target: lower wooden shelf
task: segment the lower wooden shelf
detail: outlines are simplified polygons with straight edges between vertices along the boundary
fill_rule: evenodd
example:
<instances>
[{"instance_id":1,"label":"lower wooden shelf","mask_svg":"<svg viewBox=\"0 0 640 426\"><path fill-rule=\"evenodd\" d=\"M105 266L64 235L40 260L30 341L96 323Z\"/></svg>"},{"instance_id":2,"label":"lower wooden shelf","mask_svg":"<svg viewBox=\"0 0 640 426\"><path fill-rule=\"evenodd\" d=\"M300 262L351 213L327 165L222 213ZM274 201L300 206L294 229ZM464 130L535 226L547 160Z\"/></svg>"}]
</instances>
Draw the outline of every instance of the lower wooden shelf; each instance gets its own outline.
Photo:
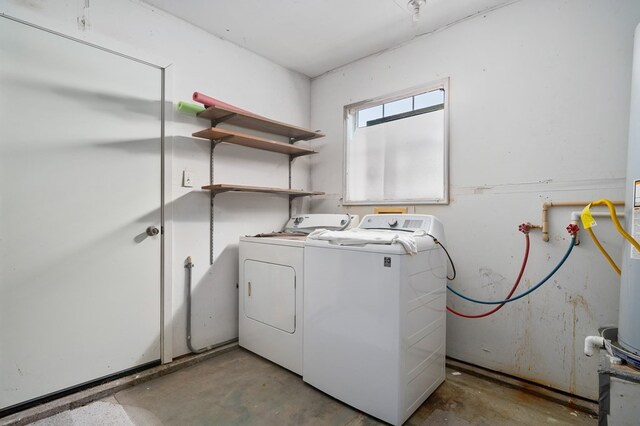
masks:
<instances>
[{"instance_id":1,"label":"lower wooden shelf","mask_svg":"<svg viewBox=\"0 0 640 426\"><path fill-rule=\"evenodd\" d=\"M214 184L212 185L208 185L202 186L202 189L211 191L215 194L226 192L248 192L267 193L287 195L293 198L294 197L320 195L324 195L324 192L317 192L283 188L263 187L226 184Z\"/></svg>"}]
</instances>

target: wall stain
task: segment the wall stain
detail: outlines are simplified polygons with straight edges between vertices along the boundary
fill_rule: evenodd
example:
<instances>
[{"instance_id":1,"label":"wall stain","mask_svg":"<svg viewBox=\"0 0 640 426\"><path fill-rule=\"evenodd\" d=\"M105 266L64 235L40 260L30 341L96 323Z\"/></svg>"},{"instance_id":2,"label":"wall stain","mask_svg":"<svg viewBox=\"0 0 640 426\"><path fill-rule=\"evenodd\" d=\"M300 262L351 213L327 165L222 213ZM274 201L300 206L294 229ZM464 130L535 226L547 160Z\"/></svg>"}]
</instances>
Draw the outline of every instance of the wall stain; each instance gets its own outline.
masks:
<instances>
[{"instance_id":1,"label":"wall stain","mask_svg":"<svg viewBox=\"0 0 640 426\"><path fill-rule=\"evenodd\" d=\"M481 187L476 187L473 189L473 193L476 194L482 194L489 190L492 190L493 188L494 187L486 186L479 186Z\"/></svg>"},{"instance_id":2,"label":"wall stain","mask_svg":"<svg viewBox=\"0 0 640 426\"><path fill-rule=\"evenodd\" d=\"M481 288L487 288L485 287L493 286L498 283L505 280L504 276L494 271L490 268L486 267L479 268L480 281L485 283L481 285Z\"/></svg>"},{"instance_id":3,"label":"wall stain","mask_svg":"<svg viewBox=\"0 0 640 426\"><path fill-rule=\"evenodd\" d=\"M518 348L514 356L516 361L515 366L516 371L522 373L526 366L526 371L531 371L531 360L532 356L531 337L531 333L530 328L532 316L532 309L530 299L527 299L525 311L526 317L520 327L524 332L520 341L519 340ZM530 281L526 280L525 288L530 287Z\"/></svg>"},{"instance_id":4,"label":"wall stain","mask_svg":"<svg viewBox=\"0 0 640 426\"><path fill-rule=\"evenodd\" d=\"M581 307L584 312L593 320L593 315L589 305L586 300L582 295L578 294L579 295L570 296L569 301L572 307L572 323L571 362L569 386L569 393L576 394L577 378L577 361L576 356L577 352L576 347L576 335L577 323L579 322L578 313L578 307Z\"/></svg>"},{"instance_id":5,"label":"wall stain","mask_svg":"<svg viewBox=\"0 0 640 426\"><path fill-rule=\"evenodd\" d=\"M18 0L17 2L23 6L34 9L39 10L43 9L44 7L45 0Z\"/></svg>"}]
</instances>

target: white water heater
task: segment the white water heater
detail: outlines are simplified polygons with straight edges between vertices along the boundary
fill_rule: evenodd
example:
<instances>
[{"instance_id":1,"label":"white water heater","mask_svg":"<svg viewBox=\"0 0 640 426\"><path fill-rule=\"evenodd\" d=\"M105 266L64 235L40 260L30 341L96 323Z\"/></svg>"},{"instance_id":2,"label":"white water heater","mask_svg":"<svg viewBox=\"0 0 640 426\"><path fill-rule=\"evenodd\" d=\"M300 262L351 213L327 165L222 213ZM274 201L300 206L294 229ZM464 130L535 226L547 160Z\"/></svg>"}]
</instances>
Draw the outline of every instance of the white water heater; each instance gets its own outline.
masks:
<instances>
[{"instance_id":1,"label":"white water heater","mask_svg":"<svg viewBox=\"0 0 640 426\"><path fill-rule=\"evenodd\" d=\"M636 240L640 242L640 24L636 29L635 36L634 59L632 77L632 85L628 155L625 206L627 230ZM627 350L640 356L640 253L626 241L624 245L621 280L618 342Z\"/></svg>"}]
</instances>

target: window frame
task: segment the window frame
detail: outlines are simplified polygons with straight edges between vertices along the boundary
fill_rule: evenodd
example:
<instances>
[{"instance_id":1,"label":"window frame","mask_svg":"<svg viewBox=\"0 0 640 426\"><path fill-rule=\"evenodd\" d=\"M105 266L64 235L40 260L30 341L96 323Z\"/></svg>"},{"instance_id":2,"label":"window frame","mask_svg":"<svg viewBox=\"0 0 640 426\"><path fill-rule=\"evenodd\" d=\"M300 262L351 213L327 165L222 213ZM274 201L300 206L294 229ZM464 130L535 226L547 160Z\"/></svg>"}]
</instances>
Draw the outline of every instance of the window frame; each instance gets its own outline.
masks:
<instances>
[{"instance_id":1,"label":"window frame","mask_svg":"<svg viewBox=\"0 0 640 426\"><path fill-rule=\"evenodd\" d=\"M342 205L348 206L381 205L448 205L449 199L449 78L446 78L390 94L380 96L344 106L343 113L343 166ZM443 164L443 198L436 198L393 200L374 200L352 201L347 199L347 189L348 175L350 131L349 120L353 116L353 125L357 128L357 112L360 110L440 89L444 90L444 107ZM406 117L398 117L393 120L389 120L382 123L402 119ZM407 117L419 115L409 113ZM361 127L365 129L371 126ZM428 113L432 111L424 111Z\"/></svg>"}]
</instances>

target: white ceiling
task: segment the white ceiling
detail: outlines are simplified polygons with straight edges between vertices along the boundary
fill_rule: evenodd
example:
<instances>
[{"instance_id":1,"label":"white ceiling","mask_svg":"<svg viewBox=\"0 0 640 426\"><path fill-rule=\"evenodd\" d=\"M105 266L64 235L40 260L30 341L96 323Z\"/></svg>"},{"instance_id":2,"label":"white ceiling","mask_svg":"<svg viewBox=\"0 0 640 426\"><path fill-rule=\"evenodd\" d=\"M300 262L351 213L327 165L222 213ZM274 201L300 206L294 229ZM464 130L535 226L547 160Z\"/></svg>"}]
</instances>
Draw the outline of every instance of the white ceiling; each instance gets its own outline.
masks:
<instances>
[{"instance_id":1,"label":"white ceiling","mask_svg":"<svg viewBox=\"0 0 640 426\"><path fill-rule=\"evenodd\" d=\"M265 57L285 67L313 77L355 60L407 41L418 35L434 31L466 18L513 2L515 0L427 0L427 4L422 8L420 21L414 25L406 0L181 0L144 0L148 3L197 26L213 34Z\"/></svg>"}]
</instances>

